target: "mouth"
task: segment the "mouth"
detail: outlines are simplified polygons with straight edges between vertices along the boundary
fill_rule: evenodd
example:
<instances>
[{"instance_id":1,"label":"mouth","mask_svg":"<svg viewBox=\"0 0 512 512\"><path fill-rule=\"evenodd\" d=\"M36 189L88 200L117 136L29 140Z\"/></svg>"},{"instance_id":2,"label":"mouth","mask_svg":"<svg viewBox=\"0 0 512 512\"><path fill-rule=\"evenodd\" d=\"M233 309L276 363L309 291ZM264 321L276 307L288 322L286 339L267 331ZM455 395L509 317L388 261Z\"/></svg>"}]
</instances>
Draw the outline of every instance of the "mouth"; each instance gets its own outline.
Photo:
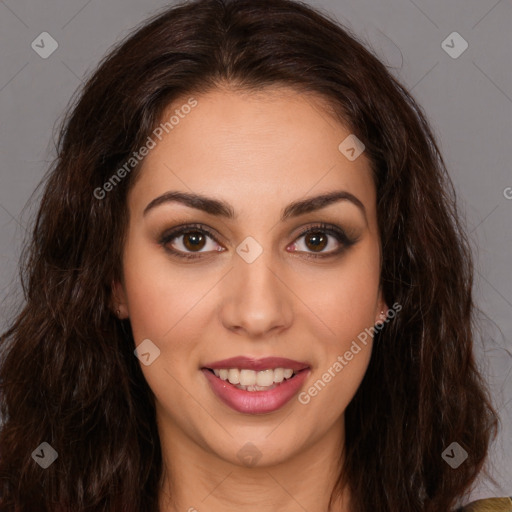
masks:
<instances>
[{"instance_id":1,"label":"mouth","mask_svg":"<svg viewBox=\"0 0 512 512\"><path fill-rule=\"evenodd\" d=\"M200 368L206 378L214 395L231 408L239 412L249 414L260 414L272 412L278 410L291 400L300 390L311 371L309 364L282 358L268 358L257 361L249 358L233 358L229 360L220 361ZM234 366L235 361L239 366Z\"/></svg>"},{"instance_id":2,"label":"mouth","mask_svg":"<svg viewBox=\"0 0 512 512\"><path fill-rule=\"evenodd\" d=\"M257 371L249 369L227 368L219 369L205 368L221 380L226 382L232 385L238 389L250 392L271 390L280 385L284 382L294 378L297 375L298 371L288 368L283 368L279 367L274 369L268 369Z\"/></svg>"}]
</instances>

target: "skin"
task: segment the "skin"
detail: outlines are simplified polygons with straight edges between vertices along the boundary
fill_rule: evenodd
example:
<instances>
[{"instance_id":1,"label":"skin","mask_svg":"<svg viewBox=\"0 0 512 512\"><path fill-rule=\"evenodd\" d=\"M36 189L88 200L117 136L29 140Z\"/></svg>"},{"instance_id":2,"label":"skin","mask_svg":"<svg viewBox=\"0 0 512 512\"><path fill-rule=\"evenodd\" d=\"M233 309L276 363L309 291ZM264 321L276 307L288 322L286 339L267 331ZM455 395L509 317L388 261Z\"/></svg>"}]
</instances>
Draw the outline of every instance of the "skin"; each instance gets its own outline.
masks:
<instances>
[{"instance_id":1,"label":"skin","mask_svg":"<svg viewBox=\"0 0 512 512\"><path fill-rule=\"evenodd\" d=\"M256 94L221 88L195 97L199 104L151 150L128 197L129 225L123 256L123 281L113 285L114 297L122 318L130 318L136 345L149 338L160 350L160 355L150 366L140 365L154 396L165 471L160 492L160 511L253 512L256 508L289 512L324 512L338 473L340 453L345 442L344 412L361 382L371 355L372 338L365 347L306 405L295 398L273 413L254 415L236 412L216 398L200 368L209 362L241 355L256 357L280 356L310 363L311 372L302 391L311 387L350 347L359 334L382 319L380 312L387 309L379 290L380 246L376 214L376 191L365 154L350 162L337 147L351 133L323 109L321 98L274 86ZM142 215L145 208L154 199L170 190L192 192L229 202L237 215L236 219L221 218L175 202L164 203ZM367 218L351 201L338 201L325 208L280 222L281 212L289 203L341 189L350 192L364 204ZM206 235L202 246L184 245L186 236L179 235L166 246L201 256L193 261L171 256L159 242L163 233L180 224L203 223L217 236L218 242ZM337 225L358 240L342 254L312 260L308 255L334 253L342 244L331 234L321 231L328 243L316 250L309 235L299 237L300 230L320 222ZM263 253L250 264L240 257L235 248L249 235L261 245ZM249 442L256 446L261 456L253 467L246 466L236 454ZM174 102L162 118L166 119L185 102L189 96ZM350 495L345 491L339 510L350 511Z\"/></svg>"}]
</instances>

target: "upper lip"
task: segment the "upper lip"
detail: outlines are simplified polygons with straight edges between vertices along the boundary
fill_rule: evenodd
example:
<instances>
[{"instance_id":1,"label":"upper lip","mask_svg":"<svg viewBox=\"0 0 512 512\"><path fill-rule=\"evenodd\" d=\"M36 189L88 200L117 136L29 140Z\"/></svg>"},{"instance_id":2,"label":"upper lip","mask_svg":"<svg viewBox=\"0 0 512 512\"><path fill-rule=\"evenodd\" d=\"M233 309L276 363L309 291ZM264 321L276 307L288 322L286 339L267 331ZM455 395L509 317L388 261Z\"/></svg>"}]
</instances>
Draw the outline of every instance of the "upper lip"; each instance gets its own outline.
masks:
<instances>
[{"instance_id":1,"label":"upper lip","mask_svg":"<svg viewBox=\"0 0 512 512\"><path fill-rule=\"evenodd\" d=\"M248 369L256 371L260 371L268 369L284 368L288 368L297 372L310 367L311 366L307 363L280 357L267 357L259 359L243 356L240 356L217 361L205 364L203 368L212 369L228 369L233 368L244 369Z\"/></svg>"}]
</instances>

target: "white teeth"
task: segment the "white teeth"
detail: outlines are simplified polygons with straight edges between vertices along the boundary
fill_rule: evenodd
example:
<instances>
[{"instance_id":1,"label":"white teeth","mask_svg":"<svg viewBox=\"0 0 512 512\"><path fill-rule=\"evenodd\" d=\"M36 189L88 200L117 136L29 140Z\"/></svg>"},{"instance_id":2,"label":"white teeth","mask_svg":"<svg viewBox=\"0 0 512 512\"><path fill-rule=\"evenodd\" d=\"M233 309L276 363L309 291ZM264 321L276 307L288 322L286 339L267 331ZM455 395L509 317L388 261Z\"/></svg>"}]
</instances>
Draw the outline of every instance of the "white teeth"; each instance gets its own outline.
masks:
<instances>
[{"instance_id":1,"label":"white teeth","mask_svg":"<svg viewBox=\"0 0 512 512\"><path fill-rule=\"evenodd\" d=\"M256 383L257 375L256 377L256 372L252 370L242 369L240 372L240 379L239 384L243 385L244 386L255 385Z\"/></svg>"},{"instance_id":2,"label":"white teeth","mask_svg":"<svg viewBox=\"0 0 512 512\"><path fill-rule=\"evenodd\" d=\"M237 369L229 369L228 374L228 379L231 384L239 384L240 382L240 371Z\"/></svg>"},{"instance_id":3,"label":"white teeth","mask_svg":"<svg viewBox=\"0 0 512 512\"><path fill-rule=\"evenodd\" d=\"M239 384L238 383L235 387L242 390L251 392L254 391L268 391L276 387L277 385L278 384L273 384L270 386L265 386L261 387L256 385L247 386L243 386Z\"/></svg>"},{"instance_id":4,"label":"white teeth","mask_svg":"<svg viewBox=\"0 0 512 512\"><path fill-rule=\"evenodd\" d=\"M289 378L293 375L293 370L289 369L284 369L284 378L288 379Z\"/></svg>"},{"instance_id":5,"label":"white teeth","mask_svg":"<svg viewBox=\"0 0 512 512\"><path fill-rule=\"evenodd\" d=\"M279 383L283 381L284 379L284 369L282 368L276 368L274 371L274 382Z\"/></svg>"},{"instance_id":6,"label":"white teeth","mask_svg":"<svg viewBox=\"0 0 512 512\"><path fill-rule=\"evenodd\" d=\"M274 370L270 369L266 370L257 372L256 377L256 385L261 387L262 386L269 386L273 384L274 374Z\"/></svg>"},{"instance_id":7,"label":"white teeth","mask_svg":"<svg viewBox=\"0 0 512 512\"><path fill-rule=\"evenodd\" d=\"M213 371L215 375L223 380L228 380L231 384L235 385L241 389L245 389L250 386L249 390L260 390L256 388L262 388L262 389L274 387L274 384L281 383L285 379L291 378L294 374L294 370L281 368L263 370L261 371L257 371L246 369L229 368L231 369L214 369Z\"/></svg>"}]
</instances>

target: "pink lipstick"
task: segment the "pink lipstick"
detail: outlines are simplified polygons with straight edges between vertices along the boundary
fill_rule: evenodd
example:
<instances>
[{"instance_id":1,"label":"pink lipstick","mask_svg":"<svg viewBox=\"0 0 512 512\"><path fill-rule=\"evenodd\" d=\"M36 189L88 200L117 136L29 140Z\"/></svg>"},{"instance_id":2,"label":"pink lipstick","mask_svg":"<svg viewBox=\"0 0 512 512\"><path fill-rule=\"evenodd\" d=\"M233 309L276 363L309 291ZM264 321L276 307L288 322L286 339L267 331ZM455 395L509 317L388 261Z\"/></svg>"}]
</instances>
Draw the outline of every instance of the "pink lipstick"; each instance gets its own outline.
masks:
<instances>
[{"instance_id":1,"label":"pink lipstick","mask_svg":"<svg viewBox=\"0 0 512 512\"><path fill-rule=\"evenodd\" d=\"M241 356L205 364L201 369L207 380L214 394L224 403L238 412L249 414L263 414L278 410L291 400L300 390L310 373L310 367L309 363L278 357L269 357L257 359Z\"/></svg>"}]
</instances>

